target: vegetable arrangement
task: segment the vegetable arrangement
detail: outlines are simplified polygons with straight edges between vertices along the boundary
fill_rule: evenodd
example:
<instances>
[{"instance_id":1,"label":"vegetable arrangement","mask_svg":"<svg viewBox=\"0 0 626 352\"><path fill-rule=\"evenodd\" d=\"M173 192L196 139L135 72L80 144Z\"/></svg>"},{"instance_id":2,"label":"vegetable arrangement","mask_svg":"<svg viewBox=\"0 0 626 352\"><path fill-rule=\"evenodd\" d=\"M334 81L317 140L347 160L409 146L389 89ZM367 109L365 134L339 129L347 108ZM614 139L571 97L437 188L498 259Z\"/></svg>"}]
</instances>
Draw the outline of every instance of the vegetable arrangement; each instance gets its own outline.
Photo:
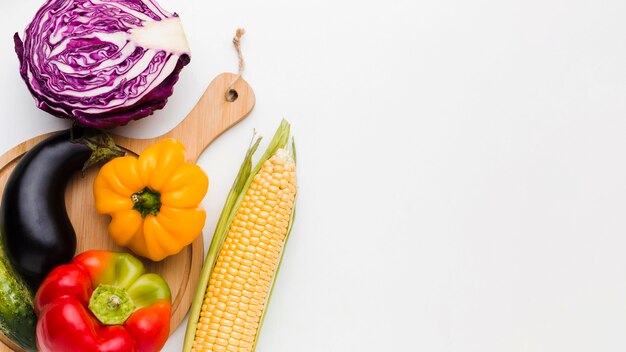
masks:
<instances>
[{"instance_id":1,"label":"vegetable arrangement","mask_svg":"<svg viewBox=\"0 0 626 352\"><path fill-rule=\"evenodd\" d=\"M264 154L252 170L251 158L260 144L260 138L249 148L236 180L229 194L214 235L203 269L190 314L183 351L253 351L256 343L282 258L284 247L289 235L295 214L296 179L295 170L296 165L295 148L287 149L291 126L284 120Z\"/></svg>"},{"instance_id":2,"label":"vegetable arrangement","mask_svg":"<svg viewBox=\"0 0 626 352\"><path fill-rule=\"evenodd\" d=\"M85 126L100 128L108 128L126 124L130 121L142 118L165 106L182 68L190 62L190 53L181 22L177 15L167 12L153 0L47 0L27 27L22 41L16 32L14 39L16 52L20 61L20 73L39 108L57 117L71 119Z\"/></svg>"},{"instance_id":3,"label":"vegetable arrangement","mask_svg":"<svg viewBox=\"0 0 626 352\"><path fill-rule=\"evenodd\" d=\"M37 325L37 345L40 351L45 352L62 351L67 352L98 351L128 351L147 352L160 350L169 336L171 294L167 283L158 275L145 272L143 264L130 254L94 250L80 254L69 264L62 265L54 269L46 278L38 290L35 299L35 308L39 317Z\"/></svg>"},{"instance_id":4,"label":"vegetable arrangement","mask_svg":"<svg viewBox=\"0 0 626 352\"><path fill-rule=\"evenodd\" d=\"M18 161L6 183L0 207L0 332L26 351L120 351L158 352L168 339L172 320L172 295L167 281L156 273L146 273L142 260L156 263L149 266L169 277L162 269L163 260L179 253L201 235L207 215L201 204L210 183L201 167L187 161L183 144L175 139L164 139L144 149L137 157L126 154L109 136L97 129L116 127L144 117L164 107L182 68L190 62L189 50L179 17L162 9L152 0L46 0L21 38L15 33L14 40L22 77L40 109L73 122L72 128L56 133L37 144ZM249 148L224 206L198 284L186 332L184 351L254 351L295 215L296 179L295 144L289 143L290 125L284 120L257 165L252 168L252 158L262 140L258 137ZM66 185L74 173L103 162L92 187L96 211L111 218L107 231L115 243L137 254L104 251L91 248L74 258L78 240L65 206ZM255 98L247 100L247 110L226 123L225 113L237 111L235 86L243 66L239 42L242 32L238 30L234 43L240 57L240 72L225 91L224 106L210 105L218 122L231 127L251 110Z\"/></svg>"},{"instance_id":5,"label":"vegetable arrangement","mask_svg":"<svg viewBox=\"0 0 626 352\"><path fill-rule=\"evenodd\" d=\"M201 168L196 165L185 162L184 146L175 140L166 139L144 150L138 158L130 156L113 159L102 167L94 182L94 193L96 209L99 213L111 215L112 220L109 226L109 233L118 245L127 247L137 254L157 262L168 256L176 254L200 235L205 222L206 215L200 204L207 191L208 185L208 178Z\"/></svg>"}]
</instances>

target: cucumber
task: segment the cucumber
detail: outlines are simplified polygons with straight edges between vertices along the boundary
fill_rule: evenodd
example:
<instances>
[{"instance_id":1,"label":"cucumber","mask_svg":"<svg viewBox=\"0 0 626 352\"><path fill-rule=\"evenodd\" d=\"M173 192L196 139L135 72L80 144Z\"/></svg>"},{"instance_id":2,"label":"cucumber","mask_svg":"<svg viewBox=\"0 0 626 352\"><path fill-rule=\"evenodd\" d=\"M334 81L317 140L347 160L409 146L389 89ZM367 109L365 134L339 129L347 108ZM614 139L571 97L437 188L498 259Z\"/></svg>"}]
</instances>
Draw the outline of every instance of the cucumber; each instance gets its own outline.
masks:
<instances>
[{"instance_id":1,"label":"cucumber","mask_svg":"<svg viewBox=\"0 0 626 352\"><path fill-rule=\"evenodd\" d=\"M34 309L33 296L25 282L15 271L6 255L2 241L0 241L0 331L17 345L27 351L36 351L36 326L37 318Z\"/></svg>"}]
</instances>

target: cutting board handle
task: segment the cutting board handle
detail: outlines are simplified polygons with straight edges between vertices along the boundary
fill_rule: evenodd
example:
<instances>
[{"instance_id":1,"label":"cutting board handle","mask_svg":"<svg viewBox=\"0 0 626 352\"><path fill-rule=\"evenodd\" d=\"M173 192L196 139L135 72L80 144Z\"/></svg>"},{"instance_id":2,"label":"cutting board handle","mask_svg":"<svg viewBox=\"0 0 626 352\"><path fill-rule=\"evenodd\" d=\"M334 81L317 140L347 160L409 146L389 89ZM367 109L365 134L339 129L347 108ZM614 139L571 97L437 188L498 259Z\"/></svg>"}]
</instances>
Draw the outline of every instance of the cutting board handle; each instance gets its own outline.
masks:
<instances>
[{"instance_id":1,"label":"cutting board handle","mask_svg":"<svg viewBox=\"0 0 626 352\"><path fill-rule=\"evenodd\" d=\"M121 136L113 136L118 144L138 154L148 146L160 140L167 138L174 138L182 142L186 146L187 157L190 162L195 162L208 145L224 132L247 116L254 106L255 102L254 92L245 80L241 77L233 84L232 88L236 93L236 97L232 102L227 99L227 91L235 79L236 75L232 73L222 73L213 80L192 110L175 128L161 136L149 139L133 139Z\"/></svg>"}]
</instances>

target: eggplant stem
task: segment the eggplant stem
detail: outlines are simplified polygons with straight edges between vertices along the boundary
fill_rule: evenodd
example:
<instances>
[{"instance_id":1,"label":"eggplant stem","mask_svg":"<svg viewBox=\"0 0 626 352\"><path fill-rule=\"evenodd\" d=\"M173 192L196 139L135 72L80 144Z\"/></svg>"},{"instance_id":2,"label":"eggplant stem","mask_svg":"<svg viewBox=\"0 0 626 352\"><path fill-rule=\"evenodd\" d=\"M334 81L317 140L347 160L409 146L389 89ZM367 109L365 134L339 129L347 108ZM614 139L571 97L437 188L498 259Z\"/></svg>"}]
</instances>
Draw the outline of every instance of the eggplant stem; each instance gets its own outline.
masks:
<instances>
[{"instance_id":1,"label":"eggplant stem","mask_svg":"<svg viewBox=\"0 0 626 352\"><path fill-rule=\"evenodd\" d=\"M106 162L115 158L120 157L125 155L125 151L120 146L116 145L113 139L103 131L94 129L87 129L83 135L74 141L84 144L92 150L92 153L90 157L84 165L82 169L82 175L84 176L85 172L88 168L97 164ZM72 140L74 140L74 125L71 130L72 136Z\"/></svg>"}]
</instances>

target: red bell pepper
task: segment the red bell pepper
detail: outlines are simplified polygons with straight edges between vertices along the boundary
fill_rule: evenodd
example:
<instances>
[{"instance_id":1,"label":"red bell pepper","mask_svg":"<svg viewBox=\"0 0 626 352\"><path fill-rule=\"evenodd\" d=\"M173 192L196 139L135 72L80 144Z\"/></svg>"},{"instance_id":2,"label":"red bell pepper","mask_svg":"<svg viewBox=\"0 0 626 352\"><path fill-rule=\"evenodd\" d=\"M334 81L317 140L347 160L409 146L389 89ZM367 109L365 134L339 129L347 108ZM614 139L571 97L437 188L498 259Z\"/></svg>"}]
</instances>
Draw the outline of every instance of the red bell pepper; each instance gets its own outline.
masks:
<instances>
[{"instance_id":1,"label":"red bell pepper","mask_svg":"<svg viewBox=\"0 0 626 352\"><path fill-rule=\"evenodd\" d=\"M79 255L69 264L59 266L48 275L39 288L35 297L35 308L38 318L36 333L37 337L37 347L42 351L85 352L89 351L104 352L146 352L159 351L165 343L169 335L171 307L171 295L169 287L163 278L156 274L150 273L146 274L143 264L136 258L130 254L94 250L85 252Z\"/></svg>"}]
</instances>

